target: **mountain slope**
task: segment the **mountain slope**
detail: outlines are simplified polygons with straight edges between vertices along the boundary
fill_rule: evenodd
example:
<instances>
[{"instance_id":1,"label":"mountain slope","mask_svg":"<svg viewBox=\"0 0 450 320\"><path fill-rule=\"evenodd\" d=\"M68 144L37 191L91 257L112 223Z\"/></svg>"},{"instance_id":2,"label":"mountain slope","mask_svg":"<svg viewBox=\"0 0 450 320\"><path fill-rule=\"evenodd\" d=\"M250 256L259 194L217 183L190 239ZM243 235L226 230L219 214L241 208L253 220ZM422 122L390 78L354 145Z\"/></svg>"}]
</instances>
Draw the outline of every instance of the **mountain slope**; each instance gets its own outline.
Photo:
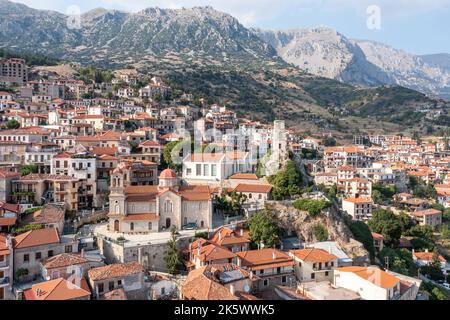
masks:
<instances>
[{"instance_id":1,"label":"mountain slope","mask_svg":"<svg viewBox=\"0 0 450 320\"><path fill-rule=\"evenodd\" d=\"M379 43L368 41L360 41L349 39L330 28L314 28L283 31L269 31L255 30L259 37L273 46L284 60L317 75L349 83L366 86L381 85L399 85L425 93L445 97L450 96L450 72L447 65L448 61L445 56L433 57L426 57L415 56Z\"/></svg>"},{"instance_id":2,"label":"mountain slope","mask_svg":"<svg viewBox=\"0 0 450 320\"><path fill-rule=\"evenodd\" d=\"M175 10L150 8L137 13L128 13L114 10L96 9L81 15L81 29L72 29L67 26L67 16L54 12L33 9L4 0L0 0L0 44L8 51L37 53L87 65L134 68L142 74L160 75L174 87L193 93L197 98L204 97L231 107L241 114L256 119L272 120L281 117L303 130L350 132L361 129L378 131L395 127L399 131L403 131L413 124L426 121L424 114L413 122L403 118L393 119L392 109L398 110L399 114L415 112L420 106L436 105L433 101L414 91L398 87L374 89L362 89L334 80L312 75L282 60L271 45L243 26L234 17L207 7ZM360 76L360 80L372 84L384 83L385 74L366 60L351 41L346 41L346 49L354 55L335 72L344 81ZM375 71L359 75L359 70L364 67ZM367 118L373 114L383 123ZM343 122L347 116L353 117L351 123ZM329 52L336 52L332 45Z\"/></svg>"}]
</instances>

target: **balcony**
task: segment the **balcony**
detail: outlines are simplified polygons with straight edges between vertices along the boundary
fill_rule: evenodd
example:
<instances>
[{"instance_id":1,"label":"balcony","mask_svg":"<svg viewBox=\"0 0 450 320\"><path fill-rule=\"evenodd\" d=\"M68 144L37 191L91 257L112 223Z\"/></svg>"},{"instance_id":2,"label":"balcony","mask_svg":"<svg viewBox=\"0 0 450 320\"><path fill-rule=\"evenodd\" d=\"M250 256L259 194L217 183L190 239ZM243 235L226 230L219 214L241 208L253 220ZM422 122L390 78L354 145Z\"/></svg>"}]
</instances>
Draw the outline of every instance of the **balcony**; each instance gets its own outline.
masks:
<instances>
[{"instance_id":1,"label":"balcony","mask_svg":"<svg viewBox=\"0 0 450 320\"><path fill-rule=\"evenodd\" d=\"M5 278L0 278L0 286L2 286L9 285L10 283L10 278L8 277L3 277Z\"/></svg>"}]
</instances>

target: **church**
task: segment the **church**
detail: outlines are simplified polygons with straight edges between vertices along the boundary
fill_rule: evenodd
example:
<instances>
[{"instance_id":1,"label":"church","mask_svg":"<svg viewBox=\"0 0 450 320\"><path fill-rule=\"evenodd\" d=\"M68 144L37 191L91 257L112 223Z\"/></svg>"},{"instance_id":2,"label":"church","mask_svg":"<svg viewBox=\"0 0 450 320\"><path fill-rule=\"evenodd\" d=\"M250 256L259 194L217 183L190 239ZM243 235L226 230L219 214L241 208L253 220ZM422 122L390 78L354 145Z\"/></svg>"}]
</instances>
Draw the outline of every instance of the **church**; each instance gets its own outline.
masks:
<instances>
[{"instance_id":1,"label":"church","mask_svg":"<svg viewBox=\"0 0 450 320\"><path fill-rule=\"evenodd\" d=\"M175 172L170 169L163 170L160 176L158 185L131 186L125 182L128 181L127 172L117 167L111 175L110 195L109 199L110 205L108 230L120 233L131 234L145 234L170 230L174 225L179 231L187 224L195 223L199 229L212 228L212 217L213 213L212 194L208 186L200 185L182 185Z\"/></svg>"}]
</instances>

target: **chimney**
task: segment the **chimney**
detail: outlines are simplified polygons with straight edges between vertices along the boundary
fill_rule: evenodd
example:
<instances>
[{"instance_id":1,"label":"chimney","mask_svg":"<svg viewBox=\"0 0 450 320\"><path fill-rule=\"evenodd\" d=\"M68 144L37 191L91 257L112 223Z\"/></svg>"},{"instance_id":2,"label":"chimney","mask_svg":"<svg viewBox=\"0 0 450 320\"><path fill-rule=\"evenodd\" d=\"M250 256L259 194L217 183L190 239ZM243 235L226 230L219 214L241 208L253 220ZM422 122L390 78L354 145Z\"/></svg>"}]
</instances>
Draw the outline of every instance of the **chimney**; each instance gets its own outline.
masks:
<instances>
[{"instance_id":1,"label":"chimney","mask_svg":"<svg viewBox=\"0 0 450 320\"><path fill-rule=\"evenodd\" d=\"M276 254L275 250L273 250L272 255L272 259L275 260L276 260L277 257Z\"/></svg>"},{"instance_id":2,"label":"chimney","mask_svg":"<svg viewBox=\"0 0 450 320\"><path fill-rule=\"evenodd\" d=\"M230 287L230 293L233 295L235 295L235 288L234 284L231 284Z\"/></svg>"}]
</instances>

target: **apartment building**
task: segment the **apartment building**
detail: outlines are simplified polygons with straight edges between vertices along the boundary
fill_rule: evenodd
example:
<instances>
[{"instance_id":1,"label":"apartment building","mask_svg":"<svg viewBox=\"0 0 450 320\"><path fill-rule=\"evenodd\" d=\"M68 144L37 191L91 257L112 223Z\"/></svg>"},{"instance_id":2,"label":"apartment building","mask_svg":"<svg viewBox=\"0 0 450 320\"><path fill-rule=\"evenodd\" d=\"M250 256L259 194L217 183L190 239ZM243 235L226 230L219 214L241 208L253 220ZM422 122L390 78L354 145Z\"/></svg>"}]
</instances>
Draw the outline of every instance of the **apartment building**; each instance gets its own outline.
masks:
<instances>
[{"instance_id":1,"label":"apartment building","mask_svg":"<svg viewBox=\"0 0 450 320\"><path fill-rule=\"evenodd\" d=\"M16 279L22 281L31 281L39 277L41 273L41 262L50 257L63 253L70 253L78 251L78 243L73 237L67 237L61 238L56 228L45 228L44 229L32 230L14 237L12 241L14 253L14 274Z\"/></svg>"},{"instance_id":2,"label":"apartment building","mask_svg":"<svg viewBox=\"0 0 450 320\"><path fill-rule=\"evenodd\" d=\"M31 206L42 205L48 203L59 203L65 205L67 210L78 210L79 204L78 193L80 185L79 180L69 176L52 174L29 174L12 181L12 200L17 203L24 205Z\"/></svg>"},{"instance_id":3,"label":"apartment building","mask_svg":"<svg viewBox=\"0 0 450 320\"><path fill-rule=\"evenodd\" d=\"M125 263L113 264L91 269L88 272L88 279L90 286L93 290L92 294L95 299L100 299L104 294L120 288L124 290L128 298L131 299L148 300L148 290L145 286L144 281L144 269L138 262L132 262L130 263Z\"/></svg>"},{"instance_id":4,"label":"apartment building","mask_svg":"<svg viewBox=\"0 0 450 320\"><path fill-rule=\"evenodd\" d=\"M371 198L347 198L342 200L342 207L343 211L347 212L347 214L351 215L353 219L360 221L366 221L370 219L372 215L372 211L373 201Z\"/></svg>"},{"instance_id":5,"label":"apartment building","mask_svg":"<svg viewBox=\"0 0 450 320\"><path fill-rule=\"evenodd\" d=\"M12 83L23 84L28 81L28 67L24 59L11 58L9 59L0 59L0 83L7 84Z\"/></svg>"},{"instance_id":6,"label":"apartment building","mask_svg":"<svg viewBox=\"0 0 450 320\"><path fill-rule=\"evenodd\" d=\"M13 250L11 238L7 236L0 234L0 301L13 299L12 287L13 285Z\"/></svg>"},{"instance_id":7,"label":"apartment building","mask_svg":"<svg viewBox=\"0 0 450 320\"><path fill-rule=\"evenodd\" d=\"M253 283L255 291L262 291L273 285L291 286L296 284L294 269L295 262L293 258L286 253L276 249L266 249L245 251L236 253L238 257L238 266L243 268L250 272L252 278L254 276L259 279Z\"/></svg>"},{"instance_id":8,"label":"apartment building","mask_svg":"<svg viewBox=\"0 0 450 320\"><path fill-rule=\"evenodd\" d=\"M331 281L333 278L333 270L338 267L338 257L322 249L312 248L306 248L308 249L296 250L290 250L289 255L295 260L295 273L298 280L302 282L313 281Z\"/></svg>"}]
</instances>

